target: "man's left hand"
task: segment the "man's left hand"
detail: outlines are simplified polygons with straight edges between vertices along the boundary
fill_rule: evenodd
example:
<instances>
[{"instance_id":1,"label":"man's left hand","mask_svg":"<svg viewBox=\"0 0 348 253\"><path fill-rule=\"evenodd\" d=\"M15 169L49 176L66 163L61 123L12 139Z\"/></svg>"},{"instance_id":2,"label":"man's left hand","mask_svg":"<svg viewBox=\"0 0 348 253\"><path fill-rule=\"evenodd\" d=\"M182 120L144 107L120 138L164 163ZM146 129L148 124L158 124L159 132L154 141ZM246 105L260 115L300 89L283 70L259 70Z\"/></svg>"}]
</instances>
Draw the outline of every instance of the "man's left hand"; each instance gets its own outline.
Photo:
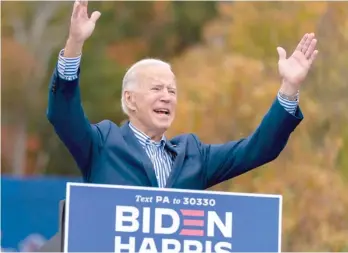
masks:
<instances>
[{"instance_id":1,"label":"man's left hand","mask_svg":"<svg viewBox=\"0 0 348 253\"><path fill-rule=\"evenodd\" d=\"M318 53L318 49L317 51L316 48L317 41L314 34L313 33L309 34L305 34L293 53L289 58L286 58L286 52L283 48L279 47L277 49L279 56L278 69L279 67L279 73L282 79L281 91L287 95L291 96L295 95L298 91L302 83L306 77L308 72Z\"/></svg>"}]
</instances>

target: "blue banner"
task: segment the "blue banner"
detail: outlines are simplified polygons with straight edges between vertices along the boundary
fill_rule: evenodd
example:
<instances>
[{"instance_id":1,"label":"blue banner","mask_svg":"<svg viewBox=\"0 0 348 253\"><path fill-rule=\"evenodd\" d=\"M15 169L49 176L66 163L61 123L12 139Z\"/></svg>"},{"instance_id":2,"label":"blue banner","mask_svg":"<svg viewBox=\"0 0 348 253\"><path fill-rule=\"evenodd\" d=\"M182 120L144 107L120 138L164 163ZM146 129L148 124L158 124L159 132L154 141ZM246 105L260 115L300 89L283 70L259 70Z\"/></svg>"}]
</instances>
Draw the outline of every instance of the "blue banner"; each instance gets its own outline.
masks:
<instances>
[{"instance_id":1,"label":"blue banner","mask_svg":"<svg viewBox=\"0 0 348 253\"><path fill-rule=\"evenodd\" d=\"M281 252L281 210L282 200L281 196L273 195L228 193L209 191L200 191L119 186L90 184L68 183L67 190L67 212L65 228L65 252L160 252L173 253L214 252L218 253L237 252Z\"/></svg>"},{"instance_id":2,"label":"blue banner","mask_svg":"<svg viewBox=\"0 0 348 253\"><path fill-rule=\"evenodd\" d=\"M55 177L29 177L23 178L7 176L1 176L1 252L18 251L31 252L35 251L39 248L51 237L58 231L59 218L59 201L65 199L66 189L66 183L69 181L81 182L81 178Z\"/></svg>"}]
</instances>

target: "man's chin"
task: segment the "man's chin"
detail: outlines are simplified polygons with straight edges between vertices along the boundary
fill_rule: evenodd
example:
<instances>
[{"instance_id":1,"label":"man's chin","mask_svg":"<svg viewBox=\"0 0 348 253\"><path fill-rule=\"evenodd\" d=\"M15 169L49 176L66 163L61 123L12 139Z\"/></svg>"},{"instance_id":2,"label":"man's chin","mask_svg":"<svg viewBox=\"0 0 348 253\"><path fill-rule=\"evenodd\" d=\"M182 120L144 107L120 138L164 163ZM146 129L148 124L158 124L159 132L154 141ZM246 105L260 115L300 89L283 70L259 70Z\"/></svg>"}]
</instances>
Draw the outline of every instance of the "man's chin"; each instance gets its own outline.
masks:
<instances>
[{"instance_id":1,"label":"man's chin","mask_svg":"<svg viewBox=\"0 0 348 253\"><path fill-rule=\"evenodd\" d=\"M166 131L170 128L171 124L167 123L169 124L165 124L161 123L163 124L158 124L157 123L156 128L161 129L161 131L165 132Z\"/></svg>"},{"instance_id":2,"label":"man's chin","mask_svg":"<svg viewBox=\"0 0 348 253\"><path fill-rule=\"evenodd\" d=\"M169 129L172 123L172 120L168 120L164 121L163 120L159 121L160 120L155 120L154 122L154 126L158 129L164 132L168 130L166 129Z\"/></svg>"}]
</instances>

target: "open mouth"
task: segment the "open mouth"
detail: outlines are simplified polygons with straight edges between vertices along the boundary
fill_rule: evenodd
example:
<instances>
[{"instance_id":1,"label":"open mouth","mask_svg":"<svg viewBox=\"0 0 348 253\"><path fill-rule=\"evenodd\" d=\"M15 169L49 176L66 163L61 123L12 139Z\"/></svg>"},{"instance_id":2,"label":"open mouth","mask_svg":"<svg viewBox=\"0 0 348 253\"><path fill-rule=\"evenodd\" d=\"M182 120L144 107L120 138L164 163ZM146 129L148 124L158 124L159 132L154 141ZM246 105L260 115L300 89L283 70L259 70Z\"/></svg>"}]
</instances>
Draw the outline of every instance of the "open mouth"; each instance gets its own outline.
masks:
<instances>
[{"instance_id":1,"label":"open mouth","mask_svg":"<svg viewBox=\"0 0 348 253\"><path fill-rule=\"evenodd\" d=\"M170 115L170 111L167 109L155 109L154 112L160 115L168 115L169 116Z\"/></svg>"}]
</instances>

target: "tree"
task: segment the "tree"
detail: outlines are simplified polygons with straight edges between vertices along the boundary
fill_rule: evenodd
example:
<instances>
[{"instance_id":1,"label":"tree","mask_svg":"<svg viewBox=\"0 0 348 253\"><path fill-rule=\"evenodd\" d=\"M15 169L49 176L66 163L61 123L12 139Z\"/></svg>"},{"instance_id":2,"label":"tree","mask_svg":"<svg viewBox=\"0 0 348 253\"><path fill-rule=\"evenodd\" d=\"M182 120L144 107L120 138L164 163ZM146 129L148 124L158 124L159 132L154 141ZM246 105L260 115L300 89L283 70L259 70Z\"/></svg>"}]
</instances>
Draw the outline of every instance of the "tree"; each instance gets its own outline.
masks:
<instances>
[{"instance_id":1,"label":"tree","mask_svg":"<svg viewBox=\"0 0 348 253\"><path fill-rule=\"evenodd\" d=\"M251 133L255 128L275 97L280 84L277 68L278 57L276 47L281 46L290 52L304 33L314 31L319 39L319 58L300 94L300 106L306 118L292 135L286 148L276 160L251 172L212 188L218 190L283 194L283 251L317 251L324 250L343 251L347 249L348 245L345 239L348 235L344 228L348 207L348 199L345 193L347 182L342 180L337 170L337 160L346 165L347 138L342 134L347 132L347 121L342 109L347 107L347 99L343 98L345 94L346 40L347 9L345 4L322 2L315 3L299 2L295 3L281 2L222 2L218 4L219 16L204 27L204 41L198 46L192 47L174 61L174 68L177 73L180 100L178 111L178 117L171 134L181 133L188 130L197 134L206 142L223 142L244 137Z\"/></svg>"},{"instance_id":2,"label":"tree","mask_svg":"<svg viewBox=\"0 0 348 253\"><path fill-rule=\"evenodd\" d=\"M99 10L102 14L94 33L84 46L81 67L81 87L82 101L86 114L92 123L97 122L106 118L118 123L126 119L120 108L121 83L124 74L129 65L144 57L153 57L167 60L172 56L184 50L187 46L196 42L200 37L201 24L212 18L215 14L214 4L196 3L191 4L166 2L111 2L89 2L89 11ZM78 174L77 167L67 150L57 137L45 117L45 110L47 106L47 87L51 74L57 63L58 51L63 48L68 34L69 22L72 6L70 2L30 2L26 3L4 2L3 6L2 27L3 34L31 57L33 63L22 65L37 67L29 73L21 69L16 69L17 76L11 75L8 69L3 85L7 87L3 117L7 115L9 125L20 127L20 134L16 135L15 141L18 148L14 148L13 153L16 157L12 161L11 169L17 174L22 174L26 158L25 144L29 135L35 134L40 136L40 143L39 150L31 153L35 158L36 162L34 171L38 173L69 174ZM24 53L16 53L17 49L7 50L8 42L3 48L11 66L5 64L9 69L18 67L12 64L26 62ZM192 9L196 10L195 15L190 15ZM14 79L21 77L20 82ZM183 28L186 35L182 36ZM11 64L11 58L16 60ZM20 99L21 103L14 103Z\"/></svg>"},{"instance_id":3,"label":"tree","mask_svg":"<svg viewBox=\"0 0 348 253\"><path fill-rule=\"evenodd\" d=\"M15 143L13 153L14 154L11 167L14 174L23 175L25 171L26 159L26 151L27 135L29 119L33 113L37 112L39 100L37 99L37 95L40 89L48 68L48 64L53 50L65 39L61 35L66 23L54 19L66 5L66 3L60 2L43 2L20 4L13 2L4 2L2 5L4 12L3 20L8 38L5 42L5 47L3 51L7 52L7 62L4 72L9 71L7 75L8 79L4 79L4 84L8 90L21 89L24 95L20 103L15 103L15 106L9 106L4 109L5 118L17 127L18 131L14 141ZM12 45L13 51L6 51ZM15 62L10 62L8 59L15 59ZM24 67L15 67L22 63ZM10 45L11 39L14 44ZM18 91L14 93L19 95ZM26 58L29 62L25 62ZM16 114L16 118L12 117ZM13 70L16 70L15 75ZM16 76L15 79L11 77Z\"/></svg>"}]
</instances>

